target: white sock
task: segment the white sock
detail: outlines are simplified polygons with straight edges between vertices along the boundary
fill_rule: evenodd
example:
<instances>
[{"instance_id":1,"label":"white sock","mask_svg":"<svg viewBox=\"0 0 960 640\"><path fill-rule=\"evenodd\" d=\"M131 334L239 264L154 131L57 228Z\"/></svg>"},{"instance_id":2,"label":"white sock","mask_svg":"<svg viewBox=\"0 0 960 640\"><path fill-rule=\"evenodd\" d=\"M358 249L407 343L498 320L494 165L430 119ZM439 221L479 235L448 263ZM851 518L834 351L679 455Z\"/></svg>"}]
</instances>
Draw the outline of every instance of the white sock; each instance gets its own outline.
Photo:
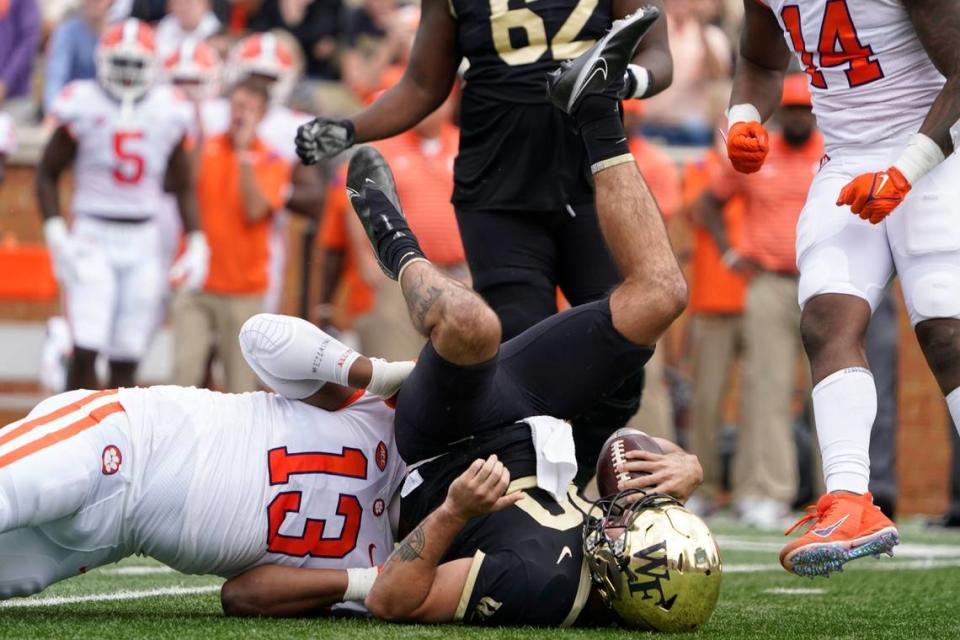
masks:
<instances>
[{"instance_id":1,"label":"white sock","mask_svg":"<svg viewBox=\"0 0 960 640\"><path fill-rule=\"evenodd\" d=\"M863 494L868 491L870 469L869 446L871 430L877 413L877 392L872 374L864 368L856 367L838 371L824 378L812 391L813 404L827 493L842 490Z\"/></svg>"},{"instance_id":2,"label":"white sock","mask_svg":"<svg viewBox=\"0 0 960 640\"><path fill-rule=\"evenodd\" d=\"M372 369L371 379L367 387L368 392L384 399L388 399L397 393L405 380L413 370L415 365L414 361L403 361L393 362L378 358L370 358Z\"/></svg>"},{"instance_id":3,"label":"white sock","mask_svg":"<svg viewBox=\"0 0 960 640\"><path fill-rule=\"evenodd\" d=\"M348 373L355 360L360 357L358 353L303 319L275 314L257 314L246 321L240 331L239 340L244 357L263 382L284 397L295 399L307 398L318 390L327 382L348 386Z\"/></svg>"},{"instance_id":4,"label":"white sock","mask_svg":"<svg viewBox=\"0 0 960 640\"><path fill-rule=\"evenodd\" d=\"M949 412L953 420L955 428L960 432L960 387L959 387L951 392L946 396Z\"/></svg>"}]
</instances>

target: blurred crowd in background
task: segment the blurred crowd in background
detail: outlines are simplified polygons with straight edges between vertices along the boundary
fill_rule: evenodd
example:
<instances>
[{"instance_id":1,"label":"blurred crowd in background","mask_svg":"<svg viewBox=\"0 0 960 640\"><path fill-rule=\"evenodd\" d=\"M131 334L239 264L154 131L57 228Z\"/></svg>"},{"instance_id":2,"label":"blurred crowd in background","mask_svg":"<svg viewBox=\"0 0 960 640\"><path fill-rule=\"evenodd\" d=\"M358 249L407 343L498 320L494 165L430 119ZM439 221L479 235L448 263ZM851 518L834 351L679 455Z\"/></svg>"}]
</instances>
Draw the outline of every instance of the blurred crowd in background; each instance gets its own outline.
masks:
<instances>
[{"instance_id":1,"label":"blurred crowd in background","mask_svg":"<svg viewBox=\"0 0 960 640\"><path fill-rule=\"evenodd\" d=\"M55 103L71 81L96 78L96 44L107 27L132 16L154 25L158 60L168 68L160 81L207 88L187 93L194 106L193 136L204 138L204 106L249 74L270 76L266 95L230 93L225 136L234 142L245 135L281 160L252 162L263 207L256 213L244 208L248 184L225 176L215 137L205 140L196 165L200 221L210 243L210 272L197 291L172 297L165 310L174 335L174 383L212 385L232 392L254 389L257 382L238 356L237 329L247 315L263 309L299 313L371 356L415 358L424 340L411 328L399 289L381 273L344 195L343 163L317 168L299 166L293 153L294 130L312 114L346 115L398 81L410 51L420 12L416 3L395 0L0 0L0 159L13 154L17 131L57 127ZM807 408L808 372L800 346L794 227L822 153L803 74L788 79L776 139L765 168L749 177L730 170L717 134L728 96L742 7L736 0L665 0L674 71L671 89L649 100L628 102L624 116L634 155L659 204L691 284L691 303L685 318L672 328L649 365L641 409L631 424L654 435L677 438L700 457L705 471L704 489L692 507L704 514L732 505L739 518L760 528L779 529L790 508L820 494L817 454ZM471 281L450 199L456 143L457 100L456 95L413 130L378 145L396 172L401 200L428 258L464 282ZM873 321L868 347L879 390L880 410L874 429L872 490L876 503L892 513L896 499L895 464L897 317L890 296ZM287 211L303 217L312 256L302 274L302 304L281 308L284 244L302 240L286 230ZM183 73L184 44L205 43L214 54L207 65L194 58L194 75ZM168 261L179 251L176 220L173 241Z\"/></svg>"}]
</instances>

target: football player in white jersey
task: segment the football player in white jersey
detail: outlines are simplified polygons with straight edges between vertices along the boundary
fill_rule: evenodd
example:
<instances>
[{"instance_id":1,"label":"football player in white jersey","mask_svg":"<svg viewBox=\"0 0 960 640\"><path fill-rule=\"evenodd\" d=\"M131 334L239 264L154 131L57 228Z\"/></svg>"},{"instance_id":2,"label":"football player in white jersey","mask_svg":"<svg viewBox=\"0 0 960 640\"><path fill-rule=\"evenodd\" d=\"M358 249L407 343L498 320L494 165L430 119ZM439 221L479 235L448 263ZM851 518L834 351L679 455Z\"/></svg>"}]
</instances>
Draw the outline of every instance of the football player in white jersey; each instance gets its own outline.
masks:
<instances>
[{"instance_id":1,"label":"football player in white jersey","mask_svg":"<svg viewBox=\"0 0 960 640\"><path fill-rule=\"evenodd\" d=\"M347 600L362 601L393 545L389 506L406 471L393 435L393 410L382 400L393 395L414 364L368 360L353 351L328 348L321 334L299 330L302 320L270 316L248 323L240 340L248 357L270 364L279 351L292 351L323 379L337 380L368 392L316 379L280 387L303 402L264 392L235 395L171 386L100 391L78 390L47 398L25 418L0 429L0 599L37 593L51 584L134 554L148 555L182 572L232 577L261 564L337 571L311 572L314 589L307 611ZM245 604L229 582L223 600L227 613L242 613Z\"/></svg>"},{"instance_id":2,"label":"football player in white jersey","mask_svg":"<svg viewBox=\"0 0 960 640\"><path fill-rule=\"evenodd\" d=\"M955 421L960 424L960 186L960 158L953 152L960 137L960 3L950 0L745 0L745 23L729 109L728 155L737 171L757 172L767 154L767 135L761 123L774 112L792 49L810 79L814 109L827 150L796 229L802 338L813 369L813 403L827 492L797 525L810 523L807 532L786 546L779 557L784 568L799 575L828 575L850 560L891 551L900 539L896 527L873 503L869 490L869 439L877 408L876 390L862 347L869 320L894 272L899 276L910 320Z\"/></svg>"},{"instance_id":3,"label":"football player in white jersey","mask_svg":"<svg viewBox=\"0 0 960 640\"><path fill-rule=\"evenodd\" d=\"M155 327L167 280L188 289L198 287L205 279L209 250L199 226L192 176L183 140L192 125L193 115L188 102L170 86L153 86L157 68L153 31L145 24L131 18L108 29L97 46L97 81L75 81L66 87L50 109L58 125L46 147L37 170L37 192L44 223L45 236L63 292L75 350L68 371L68 388L98 388L94 363L100 352L110 358L110 386L133 386L137 363L143 357ZM188 238L186 252L166 274L161 255L155 215L165 189L174 192ZM71 230L62 218L57 183L62 172L73 163L75 171Z\"/></svg>"},{"instance_id":4,"label":"football player in white jersey","mask_svg":"<svg viewBox=\"0 0 960 640\"><path fill-rule=\"evenodd\" d=\"M272 103L257 132L259 137L281 157L293 165L291 182L292 190L286 202L286 210L275 216L270 241L269 285L265 300L265 310L272 312L277 310L280 305L286 264L288 219L286 211L317 220L322 210L325 194L323 177L317 168L305 166L299 162L294 141L298 127L311 120L313 116L290 108L285 105L296 80L297 71L292 50L284 39L271 32L253 34L239 41L230 52L227 65L230 80L236 81L249 76L260 78L268 85ZM226 100L215 100L206 104L203 110L203 124L207 134L221 133L226 129L228 121L228 106Z\"/></svg>"}]
</instances>

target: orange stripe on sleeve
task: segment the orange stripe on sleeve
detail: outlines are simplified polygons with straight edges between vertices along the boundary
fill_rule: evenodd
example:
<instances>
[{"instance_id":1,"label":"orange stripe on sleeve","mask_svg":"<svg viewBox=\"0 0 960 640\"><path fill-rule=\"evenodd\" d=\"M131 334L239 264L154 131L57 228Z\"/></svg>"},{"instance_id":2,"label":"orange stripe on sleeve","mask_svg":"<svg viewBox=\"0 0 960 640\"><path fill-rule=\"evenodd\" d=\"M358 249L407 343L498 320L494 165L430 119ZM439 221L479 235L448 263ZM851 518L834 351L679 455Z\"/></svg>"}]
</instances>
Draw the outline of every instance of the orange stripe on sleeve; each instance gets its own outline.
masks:
<instances>
[{"instance_id":1,"label":"orange stripe on sleeve","mask_svg":"<svg viewBox=\"0 0 960 640\"><path fill-rule=\"evenodd\" d=\"M17 449L0 457L0 468L3 468L23 458L60 442L78 434L98 424L107 417L113 414L124 411L123 407L120 402L113 402L102 406L92 411L85 417L59 430L52 432Z\"/></svg>"},{"instance_id":2,"label":"orange stripe on sleeve","mask_svg":"<svg viewBox=\"0 0 960 640\"><path fill-rule=\"evenodd\" d=\"M1 446L29 432L37 427L42 426L76 411L104 396L116 393L116 389L111 389L96 392L82 399L62 407L50 413L22 423L20 425L8 432L0 434L0 446Z\"/></svg>"}]
</instances>

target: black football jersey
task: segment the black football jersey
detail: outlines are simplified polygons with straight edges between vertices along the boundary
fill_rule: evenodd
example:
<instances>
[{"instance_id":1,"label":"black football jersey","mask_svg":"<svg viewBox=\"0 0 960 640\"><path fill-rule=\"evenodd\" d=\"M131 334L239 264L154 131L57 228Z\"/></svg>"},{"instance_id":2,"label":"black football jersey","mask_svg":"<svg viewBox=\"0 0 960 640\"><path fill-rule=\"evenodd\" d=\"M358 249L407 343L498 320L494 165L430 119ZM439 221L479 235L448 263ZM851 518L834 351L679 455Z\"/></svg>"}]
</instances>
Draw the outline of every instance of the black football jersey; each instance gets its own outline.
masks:
<instances>
[{"instance_id":1,"label":"black football jersey","mask_svg":"<svg viewBox=\"0 0 960 640\"><path fill-rule=\"evenodd\" d=\"M456 20L458 48L469 63L462 96L460 153L455 166L454 204L461 210L524 211L554 211L592 201L592 188L585 151L572 119L551 105L546 96L546 73L558 67L561 61L582 55L612 24L612 0L450 0L450 9Z\"/></svg>"}]
</instances>

